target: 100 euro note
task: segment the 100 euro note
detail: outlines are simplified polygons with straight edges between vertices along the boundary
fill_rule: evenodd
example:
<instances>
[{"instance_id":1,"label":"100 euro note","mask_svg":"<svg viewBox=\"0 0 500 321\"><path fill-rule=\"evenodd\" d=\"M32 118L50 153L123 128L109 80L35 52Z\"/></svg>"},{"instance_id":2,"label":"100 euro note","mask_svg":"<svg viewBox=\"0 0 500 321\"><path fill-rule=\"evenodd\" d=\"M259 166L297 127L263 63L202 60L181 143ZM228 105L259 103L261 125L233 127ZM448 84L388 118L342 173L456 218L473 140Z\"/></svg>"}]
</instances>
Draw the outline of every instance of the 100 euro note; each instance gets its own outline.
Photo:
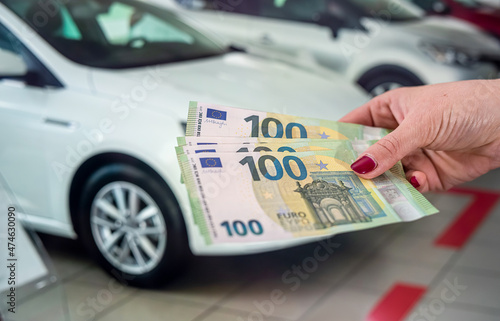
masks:
<instances>
[{"instance_id":1,"label":"100 euro note","mask_svg":"<svg viewBox=\"0 0 500 321\"><path fill-rule=\"evenodd\" d=\"M354 151L358 155L364 152L370 146L376 142L375 140L370 141L360 140L356 141L340 140L300 139L276 139L254 138L226 137L178 137L178 145L176 148L177 155L186 154L186 155L204 153L231 153L254 152L287 152L291 153L313 151L321 151L341 149L349 149ZM405 176L401 162L398 162L392 170L400 175ZM181 182L184 183L184 178L181 176Z\"/></svg>"},{"instance_id":2,"label":"100 euro note","mask_svg":"<svg viewBox=\"0 0 500 321\"><path fill-rule=\"evenodd\" d=\"M186 131L186 136L205 137L249 137L282 138L290 139L295 138L324 139L351 140L379 140L390 132L386 129L371 127L328 120L303 117L229 107L220 105L196 102L190 102Z\"/></svg>"},{"instance_id":3,"label":"100 euro note","mask_svg":"<svg viewBox=\"0 0 500 321\"><path fill-rule=\"evenodd\" d=\"M277 139L255 138L225 137L178 137L178 144L180 145L175 148L178 155L183 154L216 153L267 152L297 152L335 150L341 148L345 148L353 150L357 156L364 152L366 149L377 141L373 140L368 141L364 140L351 141L345 140L298 139ZM397 162L392 171L404 177L404 172L401 162ZM183 177L180 182L184 183Z\"/></svg>"},{"instance_id":4,"label":"100 euro note","mask_svg":"<svg viewBox=\"0 0 500 321\"><path fill-rule=\"evenodd\" d=\"M363 152L378 140L358 140L354 141L344 140L303 139L277 139L257 137L199 137L187 136L177 138L178 146L183 147L188 151L188 147L193 147L194 152L200 152L204 150L208 151L235 152L247 150L248 152L271 151L284 151L295 152L317 150L324 150L340 148L349 148L354 150L359 154Z\"/></svg>"},{"instance_id":5,"label":"100 euro note","mask_svg":"<svg viewBox=\"0 0 500 321\"><path fill-rule=\"evenodd\" d=\"M221 144L213 144L203 143L200 145L190 145L180 144L176 149L178 153L184 153L186 154L208 152L219 153L264 152L289 152L293 153L298 152L329 150L343 148L351 149L357 152L362 152L375 141L359 141L353 142L346 140L332 140L328 141L300 139L291 139L287 142L281 143L271 141L261 142L245 142L243 138L241 143Z\"/></svg>"},{"instance_id":6,"label":"100 euro note","mask_svg":"<svg viewBox=\"0 0 500 321\"><path fill-rule=\"evenodd\" d=\"M334 150L288 153L271 152L251 153L203 153L186 155L182 153L178 157L184 177L196 223L208 244L215 243L256 242L324 236L365 229L397 222L413 220L439 212L400 175L399 171L389 171L374 180L364 180L355 175L350 168L350 164L355 160L357 153L347 147Z\"/></svg>"}]
</instances>

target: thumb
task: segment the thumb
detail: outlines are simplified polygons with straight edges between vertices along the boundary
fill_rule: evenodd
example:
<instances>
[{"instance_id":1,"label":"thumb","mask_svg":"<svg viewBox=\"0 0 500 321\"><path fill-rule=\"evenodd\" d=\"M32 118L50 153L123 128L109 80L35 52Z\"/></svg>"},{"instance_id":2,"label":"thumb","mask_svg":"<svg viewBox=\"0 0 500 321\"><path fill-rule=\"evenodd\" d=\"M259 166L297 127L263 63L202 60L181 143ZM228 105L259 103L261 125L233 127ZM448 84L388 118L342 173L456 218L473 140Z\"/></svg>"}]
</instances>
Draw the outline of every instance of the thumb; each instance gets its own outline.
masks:
<instances>
[{"instance_id":1,"label":"thumb","mask_svg":"<svg viewBox=\"0 0 500 321\"><path fill-rule=\"evenodd\" d=\"M407 122L402 122L393 132L384 137L361 154L355 162L351 165L351 169L361 177L367 179L372 179L382 174L394 166L401 159L416 149L424 145L422 134Z\"/></svg>"}]
</instances>

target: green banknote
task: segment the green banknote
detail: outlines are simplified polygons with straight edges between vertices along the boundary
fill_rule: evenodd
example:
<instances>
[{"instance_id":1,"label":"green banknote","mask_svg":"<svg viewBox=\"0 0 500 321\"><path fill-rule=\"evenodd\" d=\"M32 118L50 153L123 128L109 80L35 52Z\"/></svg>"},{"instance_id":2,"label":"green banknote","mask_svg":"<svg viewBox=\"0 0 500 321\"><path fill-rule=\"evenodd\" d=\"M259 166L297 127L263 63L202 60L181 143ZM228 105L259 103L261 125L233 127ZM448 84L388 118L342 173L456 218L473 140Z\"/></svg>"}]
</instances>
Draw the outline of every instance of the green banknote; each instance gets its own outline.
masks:
<instances>
[{"instance_id":1,"label":"green banknote","mask_svg":"<svg viewBox=\"0 0 500 321\"><path fill-rule=\"evenodd\" d=\"M186 136L186 137L177 137L178 146L199 147L210 147L210 145L228 145L245 147L252 151L256 148L265 149L260 147L275 145L275 150L281 149L285 151L293 149L297 151L308 151L306 150L301 150L305 147L316 147L312 150L333 149L343 146L347 146L347 148L352 148L360 153L364 151L378 140L357 140L353 141L345 140L337 140L331 139L327 140L319 139L278 139L258 137L202 137Z\"/></svg>"},{"instance_id":2,"label":"green banknote","mask_svg":"<svg viewBox=\"0 0 500 321\"><path fill-rule=\"evenodd\" d=\"M178 154L183 153L187 154L207 152L220 153L233 152L231 153L252 152L289 152L293 153L298 152L328 150L344 148L363 151L374 141L361 141L353 142L346 140L335 140L311 142L310 140L304 139L291 139L287 142L281 143L271 141L267 142L258 142L254 143L248 142L225 144L215 144L209 145L205 144L199 145L181 145L176 148Z\"/></svg>"},{"instance_id":3,"label":"green banknote","mask_svg":"<svg viewBox=\"0 0 500 321\"><path fill-rule=\"evenodd\" d=\"M203 137L247 137L280 138L290 139L295 138L353 140L377 140L390 133L387 129L371 127L334 121L287 115L275 113L250 110L197 102L191 102L189 107L186 136Z\"/></svg>"},{"instance_id":4,"label":"green banknote","mask_svg":"<svg viewBox=\"0 0 500 321\"><path fill-rule=\"evenodd\" d=\"M394 168L374 180L363 180L352 172L350 165L357 157L357 151L337 143L339 148L302 152L221 152L183 153L184 148L178 149L178 156L196 222L207 243L248 243L333 235L339 233L365 229L397 222L415 220L438 212L424 197L409 184L399 169Z\"/></svg>"},{"instance_id":5,"label":"green banknote","mask_svg":"<svg viewBox=\"0 0 500 321\"><path fill-rule=\"evenodd\" d=\"M178 137L179 146L175 148L178 155L183 154L215 153L238 152L293 152L320 151L342 149L350 149L358 156L366 150L370 146L376 142L376 140L359 140L355 141L341 140L302 139L276 139L254 138L226 137ZM396 172L401 176L404 176L404 171L401 162L398 162L391 171ZM183 177L180 181L184 182Z\"/></svg>"},{"instance_id":6,"label":"green banknote","mask_svg":"<svg viewBox=\"0 0 500 321\"><path fill-rule=\"evenodd\" d=\"M265 143L288 144L292 142L306 142L312 144L327 144L337 140L331 139L326 140L322 139L302 139L300 138L296 139L276 138L254 137L239 137L231 136L223 137L225 136L217 137L204 137L186 136L184 137L178 137L177 142L179 146L185 146L183 145L192 146L209 145L232 144L252 144ZM347 140L340 140L345 142ZM363 139L358 141L364 141Z\"/></svg>"}]
</instances>

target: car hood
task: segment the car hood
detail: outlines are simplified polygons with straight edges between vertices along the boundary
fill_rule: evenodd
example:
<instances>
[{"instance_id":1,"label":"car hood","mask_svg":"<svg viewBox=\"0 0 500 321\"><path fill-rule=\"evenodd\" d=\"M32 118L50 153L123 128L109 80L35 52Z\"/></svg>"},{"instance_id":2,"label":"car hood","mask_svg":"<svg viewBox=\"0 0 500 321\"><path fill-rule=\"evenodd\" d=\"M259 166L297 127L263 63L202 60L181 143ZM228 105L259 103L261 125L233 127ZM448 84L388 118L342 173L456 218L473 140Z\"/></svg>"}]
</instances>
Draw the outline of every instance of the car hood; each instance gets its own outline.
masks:
<instances>
[{"instance_id":1,"label":"car hood","mask_svg":"<svg viewBox=\"0 0 500 321\"><path fill-rule=\"evenodd\" d=\"M500 45L497 40L483 32L481 30L469 23L452 17L434 16L430 16L419 20L404 22L395 22L390 25L397 28L402 32L416 35L428 41L443 44L455 46L461 48L472 48L480 53L488 53L486 54L497 53L500 49Z\"/></svg>"},{"instance_id":2,"label":"car hood","mask_svg":"<svg viewBox=\"0 0 500 321\"><path fill-rule=\"evenodd\" d=\"M110 95L122 100L132 100L134 104L143 102L159 112L168 114L182 121L187 118L187 108L190 100L207 102L258 110L336 120L368 100L367 94L359 87L333 73L319 75L299 69L278 61L273 61L242 53L230 53L224 55L202 59L153 67L122 70L114 70L92 69L91 76L94 89L99 95Z\"/></svg>"}]
</instances>

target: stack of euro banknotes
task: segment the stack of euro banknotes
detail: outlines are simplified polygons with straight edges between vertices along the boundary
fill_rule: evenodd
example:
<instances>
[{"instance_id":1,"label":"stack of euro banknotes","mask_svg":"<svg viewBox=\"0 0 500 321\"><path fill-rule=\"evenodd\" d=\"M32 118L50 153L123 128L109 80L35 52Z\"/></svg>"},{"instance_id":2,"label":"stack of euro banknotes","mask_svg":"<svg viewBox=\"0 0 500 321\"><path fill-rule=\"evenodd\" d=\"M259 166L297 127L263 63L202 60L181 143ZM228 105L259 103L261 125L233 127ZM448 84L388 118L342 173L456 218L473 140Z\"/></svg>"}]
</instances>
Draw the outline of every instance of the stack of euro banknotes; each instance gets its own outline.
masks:
<instances>
[{"instance_id":1,"label":"stack of euro banknotes","mask_svg":"<svg viewBox=\"0 0 500 321\"><path fill-rule=\"evenodd\" d=\"M182 174L182 179L187 189L195 222L207 244L265 242L290 239L326 237L341 233L365 229L397 222L411 221L439 212L406 180L401 163L396 164L392 169L371 181L358 177L349 166L371 145L389 133L388 129L370 127L333 121L250 110L198 102L191 102L189 107L186 136L178 138L177 154Z\"/></svg>"}]
</instances>

